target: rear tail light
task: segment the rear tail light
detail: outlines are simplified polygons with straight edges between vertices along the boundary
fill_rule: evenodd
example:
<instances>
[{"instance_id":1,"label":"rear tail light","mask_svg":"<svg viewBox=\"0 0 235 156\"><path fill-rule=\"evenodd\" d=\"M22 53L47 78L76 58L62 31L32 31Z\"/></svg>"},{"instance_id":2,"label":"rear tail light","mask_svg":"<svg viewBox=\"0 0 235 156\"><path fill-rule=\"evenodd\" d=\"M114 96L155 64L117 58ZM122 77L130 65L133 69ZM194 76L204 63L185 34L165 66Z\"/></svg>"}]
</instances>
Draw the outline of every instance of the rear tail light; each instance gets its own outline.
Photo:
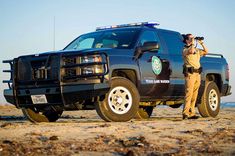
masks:
<instances>
[{"instance_id":1,"label":"rear tail light","mask_svg":"<svg viewBox=\"0 0 235 156\"><path fill-rule=\"evenodd\" d=\"M227 63L226 68L226 75L225 73L226 77L226 80L229 81L229 77L230 79L229 74L229 65Z\"/></svg>"}]
</instances>

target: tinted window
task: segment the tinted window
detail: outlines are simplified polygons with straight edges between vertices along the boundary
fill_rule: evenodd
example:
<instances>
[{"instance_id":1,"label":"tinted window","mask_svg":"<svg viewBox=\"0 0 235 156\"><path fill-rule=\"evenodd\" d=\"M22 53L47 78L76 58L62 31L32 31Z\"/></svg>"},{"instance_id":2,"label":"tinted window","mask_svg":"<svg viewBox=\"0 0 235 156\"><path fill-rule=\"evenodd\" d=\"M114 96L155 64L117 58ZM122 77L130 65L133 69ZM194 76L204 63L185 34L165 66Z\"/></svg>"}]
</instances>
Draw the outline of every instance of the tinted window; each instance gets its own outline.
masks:
<instances>
[{"instance_id":1,"label":"tinted window","mask_svg":"<svg viewBox=\"0 0 235 156\"><path fill-rule=\"evenodd\" d=\"M159 31L159 33L161 37L165 42L169 54L180 54L180 55L182 54L182 50L184 45L182 41L181 35L180 34L175 32L166 31L162 30L164 31Z\"/></svg>"},{"instance_id":2,"label":"tinted window","mask_svg":"<svg viewBox=\"0 0 235 156\"><path fill-rule=\"evenodd\" d=\"M140 44L142 47L145 42L153 41L157 41L158 43L158 40L155 33L152 31L144 31L141 36L140 39Z\"/></svg>"},{"instance_id":3,"label":"tinted window","mask_svg":"<svg viewBox=\"0 0 235 156\"><path fill-rule=\"evenodd\" d=\"M91 48L108 48L127 49L132 49L136 42L136 39L139 33L139 29L114 29L115 30L99 31L83 35L82 35L75 40L67 46L64 50L77 50Z\"/></svg>"}]
</instances>

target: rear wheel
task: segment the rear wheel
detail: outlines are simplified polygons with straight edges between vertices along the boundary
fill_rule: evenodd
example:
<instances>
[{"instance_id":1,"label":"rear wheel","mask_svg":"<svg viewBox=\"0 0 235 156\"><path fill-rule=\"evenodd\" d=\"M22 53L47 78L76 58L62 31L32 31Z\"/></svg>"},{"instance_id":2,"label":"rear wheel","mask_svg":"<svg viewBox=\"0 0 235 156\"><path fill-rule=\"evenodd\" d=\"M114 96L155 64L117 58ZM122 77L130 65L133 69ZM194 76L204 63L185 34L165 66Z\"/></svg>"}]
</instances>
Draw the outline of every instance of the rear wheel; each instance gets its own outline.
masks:
<instances>
[{"instance_id":1,"label":"rear wheel","mask_svg":"<svg viewBox=\"0 0 235 156\"><path fill-rule=\"evenodd\" d=\"M59 119L63 112L62 110L55 110L51 107L46 108L45 110L41 111L35 108L23 108L22 111L25 116L26 116L29 121L34 122L54 122Z\"/></svg>"},{"instance_id":2,"label":"rear wheel","mask_svg":"<svg viewBox=\"0 0 235 156\"><path fill-rule=\"evenodd\" d=\"M215 82L211 81L210 81L206 83L206 87L205 88L204 93L201 100L201 105L200 103L198 107L199 113L200 113L202 117L216 117L218 115L220 108L220 93L218 88Z\"/></svg>"},{"instance_id":3,"label":"rear wheel","mask_svg":"<svg viewBox=\"0 0 235 156\"><path fill-rule=\"evenodd\" d=\"M128 121L133 118L136 114L138 110L139 104L139 99L140 99L138 91L135 85L129 80L125 78L120 77L116 77L111 80L111 87L104 100L97 103L96 104L96 110L98 114L103 120L108 121L112 121L119 122Z\"/></svg>"},{"instance_id":4,"label":"rear wheel","mask_svg":"<svg viewBox=\"0 0 235 156\"><path fill-rule=\"evenodd\" d=\"M152 106L140 106L140 107L135 117L137 119L146 119L150 118L150 117L152 114L154 107Z\"/></svg>"}]
</instances>

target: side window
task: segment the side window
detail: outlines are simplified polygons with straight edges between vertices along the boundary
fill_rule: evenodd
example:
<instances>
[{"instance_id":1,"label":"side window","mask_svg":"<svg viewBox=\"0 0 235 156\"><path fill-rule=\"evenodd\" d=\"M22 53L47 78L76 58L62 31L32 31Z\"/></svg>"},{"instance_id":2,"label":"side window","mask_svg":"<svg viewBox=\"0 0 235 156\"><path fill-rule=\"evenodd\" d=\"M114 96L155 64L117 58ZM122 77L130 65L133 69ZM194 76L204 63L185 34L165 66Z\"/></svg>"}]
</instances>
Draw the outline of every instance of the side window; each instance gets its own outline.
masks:
<instances>
[{"instance_id":1,"label":"side window","mask_svg":"<svg viewBox=\"0 0 235 156\"><path fill-rule=\"evenodd\" d=\"M140 46L143 46L144 43L150 41L155 41L159 42L159 40L156 35L153 31L144 31L141 36L140 39L140 43L139 41Z\"/></svg>"},{"instance_id":2,"label":"side window","mask_svg":"<svg viewBox=\"0 0 235 156\"><path fill-rule=\"evenodd\" d=\"M180 37L178 33L163 31L161 32L160 33L160 34L165 42L166 46L168 50L168 53L171 54L182 55L182 50L184 45L181 38Z\"/></svg>"}]
</instances>

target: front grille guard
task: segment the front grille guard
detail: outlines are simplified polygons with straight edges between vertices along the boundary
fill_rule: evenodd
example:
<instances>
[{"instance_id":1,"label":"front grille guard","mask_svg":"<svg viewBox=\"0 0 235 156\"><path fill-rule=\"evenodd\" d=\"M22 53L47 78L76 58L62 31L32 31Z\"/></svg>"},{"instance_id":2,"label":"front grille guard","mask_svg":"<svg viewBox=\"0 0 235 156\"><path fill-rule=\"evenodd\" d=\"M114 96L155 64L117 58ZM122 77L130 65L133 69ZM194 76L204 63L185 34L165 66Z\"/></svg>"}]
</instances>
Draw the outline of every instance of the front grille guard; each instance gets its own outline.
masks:
<instances>
[{"instance_id":1,"label":"front grille guard","mask_svg":"<svg viewBox=\"0 0 235 156\"><path fill-rule=\"evenodd\" d=\"M3 70L3 72L10 73L10 79L8 80L3 80L3 83L7 83L10 90L11 88L12 90L13 76L13 60L3 60L2 63L8 63L10 66L10 70Z\"/></svg>"},{"instance_id":2,"label":"front grille guard","mask_svg":"<svg viewBox=\"0 0 235 156\"><path fill-rule=\"evenodd\" d=\"M27 104L24 104L20 103L19 98L15 98L18 97L18 89L20 88L21 80L18 80L18 75L19 77L17 70L18 72L18 64L19 58L15 58L14 60L3 60L2 63L6 63L10 64L10 70L3 70L3 72L7 72L10 73L10 80L3 80L3 83L7 83L10 90L11 88L13 92L14 101L14 105L18 108L22 107L23 106L27 106ZM48 83L50 81L54 81L54 79L49 80L45 79L46 80L22 80L23 83L24 81L24 85L30 85L32 83L39 82L43 82ZM50 54L46 62L46 66L48 66L48 62L50 58ZM49 105L55 105L58 103L46 103ZM29 107L32 104L28 104ZM59 77L56 79L59 80ZM60 63L59 60L58 63ZM30 89L30 87L27 88ZM58 67L60 66L59 64ZM60 104L59 102L58 105ZM59 71L59 68L58 69Z\"/></svg>"},{"instance_id":3,"label":"front grille guard","mask_svg":"<svg viewBox=\"0 0 235 156\"><path fill-rule=\"evenodd\" d=\"M7 63L10 65L10 69L8 70L3 70L3 72L10 73L10 79L8 80L3 80L3 83L7 83L9 88L13 90L13 96L16 97L18 96L17 89L18 91L18 81L16 84L17 78L17 73L18 67L16 61L17 63L18 59L13 59L15 60L3 60L2 63ZM69 79L73 79L86 78L93 77L95 76L99 78L104 79L104 76L108 74L109 70L108 64L109 64L108 60L109 60L107 55L108 54L104 53L94 52L96 53L88 54L62 54L62 57L66 56L70 57L71 56L80 56L97 55L103 55L105 59L98 63L98 64L102 64L105 68L104 67L105 71L101 74L93 74L78 76L69 78ZM18 98L14 98L14 105L18 108L20 108ZM66 66L62 65L62 59L60 59L60 70L63 68L67 68L70 66ZM78 66L82 66L91 65L91 63L83 64L78 64ZM60 82L62 79L62 75L60 74L58 74ZM93 63L93 65L96 65L96 63ZM62 98L63 100L63 95Z\"/></svg>"}]
</instances>

